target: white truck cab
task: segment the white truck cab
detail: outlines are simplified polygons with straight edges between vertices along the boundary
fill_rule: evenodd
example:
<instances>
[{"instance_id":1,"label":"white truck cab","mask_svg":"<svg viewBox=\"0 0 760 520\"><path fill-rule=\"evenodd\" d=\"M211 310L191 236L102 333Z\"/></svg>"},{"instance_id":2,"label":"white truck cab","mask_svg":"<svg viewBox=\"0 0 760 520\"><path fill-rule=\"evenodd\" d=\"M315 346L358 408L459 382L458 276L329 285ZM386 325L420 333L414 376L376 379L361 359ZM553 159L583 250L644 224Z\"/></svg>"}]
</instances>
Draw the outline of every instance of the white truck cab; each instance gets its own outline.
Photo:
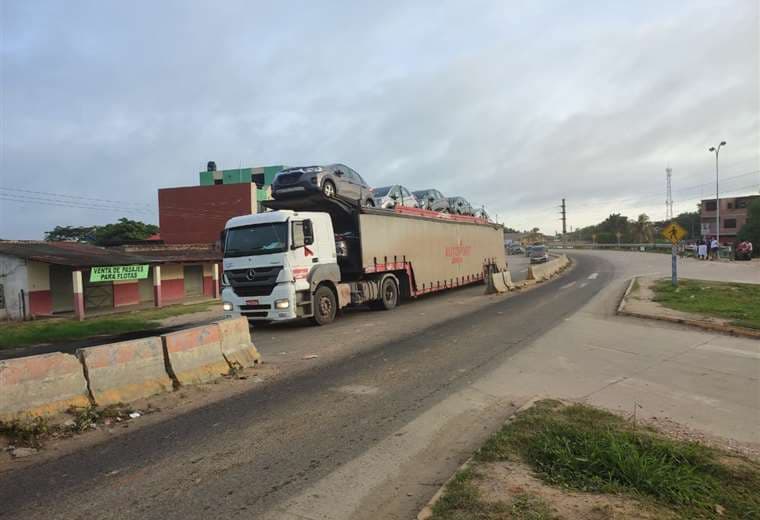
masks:
<instances>
[{"instance_id":1,"label":"white truck cab","mask_svg":"<svg viewBox=\"0 0 760 520\"><path fill-rule=\"evenodd\" d=\"M338 306L337 286L340 278L332 223L327 213L281 210L236 217L227 222L223 235L223 284L222 297L225 317L244 316L254 320L275 321L314 316L314 293L322 283L332 294L321 291L322 301L315 299L323 308L323 315L332 321Z\"/></svg>"}]
</instances>

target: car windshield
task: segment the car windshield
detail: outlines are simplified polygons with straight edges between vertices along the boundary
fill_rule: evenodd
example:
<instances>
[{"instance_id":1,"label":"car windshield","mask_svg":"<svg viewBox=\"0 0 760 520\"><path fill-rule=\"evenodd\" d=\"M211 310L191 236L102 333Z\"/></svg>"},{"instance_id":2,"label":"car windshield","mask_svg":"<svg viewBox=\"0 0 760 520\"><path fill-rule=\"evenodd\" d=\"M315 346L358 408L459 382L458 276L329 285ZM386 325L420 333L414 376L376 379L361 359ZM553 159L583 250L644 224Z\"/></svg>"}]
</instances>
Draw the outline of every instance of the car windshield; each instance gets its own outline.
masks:
<instances>
[{"instance_id":1,"label":"car windshield","mask_svg":"<svg viewBox=\"0 0 760 520\"><path fill-rule=\"evenodd\" d=\"M374 188L372 192L373 196L376 197L382 197L386 196L392 187L393 186L385 186L387 187Z\"/></svg>"},{"instance_id":2,"label":"car windshield","mask_svg":"<svg viewBox=\"0 0 760 520\"><path fill-rule=\"evenodd\" d=\"M431 196L435 197L435 193L433 191L429 190L422 190L420 191L415 191L414 190L413 195L420 199L426 199L430 196Z\"/></svg>"},{"instance_id":3,"label":"car windshield","mask_svg":"<svg viewBox=\"0 0 760 520\"><path fill-rule=\"evenodd\" d=\"M225 244L224 257L236 257L269 254L283 252L287 249L288 226L286 222L260 224L228 229Z\"/></svg>"},{"instance_id":4,"label":"car windshield","mask_svg":"<svg viewBox=\"0 0 760 520\"><path fill-rule=\"evenodd\" d=\"M545 254L546 250L544 246L534 246L531 250L531 254L535 256L541 256Z\"/></svg>"}]
</instances>

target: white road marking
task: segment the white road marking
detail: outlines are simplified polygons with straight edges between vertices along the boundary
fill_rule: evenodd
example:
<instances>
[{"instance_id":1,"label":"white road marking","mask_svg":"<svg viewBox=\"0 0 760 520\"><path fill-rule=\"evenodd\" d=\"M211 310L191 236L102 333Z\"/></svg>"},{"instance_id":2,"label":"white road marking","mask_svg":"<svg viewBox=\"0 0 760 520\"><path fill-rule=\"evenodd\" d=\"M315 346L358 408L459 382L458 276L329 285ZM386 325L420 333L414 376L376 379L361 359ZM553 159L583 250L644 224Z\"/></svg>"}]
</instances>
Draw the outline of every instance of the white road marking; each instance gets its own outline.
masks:
<instances>
[{"instance_id":1,"label":"white road marking","mask_svg":"<svg viewBox=\"0 0 760 520\"><path fill-rule=\"evenodd\" d=\"M595 273L597 272L590 274L588 277L588 279L593 280L597 278L599 273Z\"/></svg>"},{"instance_id":2,"label":"white road marking","mask_svg":"<svg viewBox=\"0 0 760 520\"><path fill-rule=\"evenodd\" d=\"M371 386L359 385L346 385L338 387L333 390L343 393L357 395L374 395L379 392L379 388Z\"/></svg>"},{"instance_id":3,"label":"white road marking","mask_svg":"<svg viewBox=\"0 0 760 520\"><path fill-rule=\"evenodd\" d=\"M574 281L560 287L561 290L569 288L575 285L576 283L576 281Z\"/></svg>"},{"instance_id":4,"label":"white road marking","mask_svg":"<svg viewBox=\"0 0 760 520\"><path fill-rule=\"evenodd\" d=\"M526 268L519 271L522 272L520 273L526 272L529 270Z\"/></svg>"},{"instance_id":5,"label":"white road marking","mask_svg":"<svg viewBox=\"0 0 760 520\"><path fill-rule=\"evenodd\" d=\"M587 286L589 284L586 282L584 282L579 285L579 288L583 288Z\"/></svg>"}]
</instances>

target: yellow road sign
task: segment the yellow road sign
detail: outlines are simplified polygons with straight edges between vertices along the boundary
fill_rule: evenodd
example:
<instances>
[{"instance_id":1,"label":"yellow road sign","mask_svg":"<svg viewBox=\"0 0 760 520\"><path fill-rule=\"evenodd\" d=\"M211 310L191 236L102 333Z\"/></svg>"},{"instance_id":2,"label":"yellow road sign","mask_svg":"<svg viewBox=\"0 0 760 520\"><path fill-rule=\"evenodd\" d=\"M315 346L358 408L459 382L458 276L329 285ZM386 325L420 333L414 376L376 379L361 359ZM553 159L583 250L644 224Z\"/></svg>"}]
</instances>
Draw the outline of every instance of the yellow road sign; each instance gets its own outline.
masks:
<instances>
[{"instance_id":1,"label":"yellow road sign","mask_svg":"<svg viewBox=\"0 0 760 520\"><path fill-rule=\"evenodd\" d=\"M678 243L680 241L687 235L687 231L685 229L675 222L670 222L662 231L662 235L669 240L674 244Z\"/></svg>"}]
</instances>

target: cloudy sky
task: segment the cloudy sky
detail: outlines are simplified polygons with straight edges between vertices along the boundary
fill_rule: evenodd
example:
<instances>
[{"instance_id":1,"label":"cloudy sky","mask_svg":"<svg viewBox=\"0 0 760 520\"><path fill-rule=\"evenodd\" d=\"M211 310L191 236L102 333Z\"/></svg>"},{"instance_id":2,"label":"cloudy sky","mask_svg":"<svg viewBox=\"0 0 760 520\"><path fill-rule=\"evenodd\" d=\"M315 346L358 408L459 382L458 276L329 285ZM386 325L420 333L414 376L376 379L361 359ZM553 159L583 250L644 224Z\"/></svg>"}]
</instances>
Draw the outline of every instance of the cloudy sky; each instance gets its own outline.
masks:
<instances>
[{"instance_id":1,"label":"cloudy sky","mask_svg":"<svg viewBox=\"0 0 760 520\"><path fill-rule=\"evenodd\" d=\"M706 149L723 139L729 144L721 153L721 184L730 194L758 193L760 186L760 29L758 1L515 2L503 1L358 2L352 1L257 2L245 1L54 1L0 0L1 70L0 238L38 239L53 226L106 223L123 216L157 223L157 188L195 184L207 160L215 160L221 169L256 165L346 162L375 186L398 182L415 189L435 186L448 195L461 194L512 227L558 231L558 204L566 197L570 226L593 224L612 212L664 217L665 167L672 166L676 212L691 210L700 197L714 195L714 158Z\"/></svg>"}]
</instances>

